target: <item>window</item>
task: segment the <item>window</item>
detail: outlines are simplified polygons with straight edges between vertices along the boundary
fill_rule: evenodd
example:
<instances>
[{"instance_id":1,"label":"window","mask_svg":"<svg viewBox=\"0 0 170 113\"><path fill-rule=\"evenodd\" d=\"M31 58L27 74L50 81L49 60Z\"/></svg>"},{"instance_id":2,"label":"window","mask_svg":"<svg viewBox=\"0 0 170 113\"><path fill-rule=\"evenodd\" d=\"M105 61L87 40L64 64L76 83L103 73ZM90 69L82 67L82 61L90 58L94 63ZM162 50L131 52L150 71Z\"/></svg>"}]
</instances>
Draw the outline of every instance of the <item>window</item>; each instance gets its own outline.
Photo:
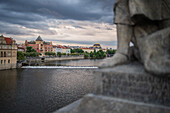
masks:
<instances>
[{"instance_id":1,"label":"window","mask_svg":"<svg viewBox=\"0 0 170 113\"><path fill-rule=\"evenodd\" d=\"M3 39L1 39L1 44L3 44Z\"/></svg>"},{"instance_id":2,"label":"window","mask_svg":"<svg viewBox=\"0 0 170 113\"><path fill-rule=\"evenodd\" d=\"M1 52L1 57L3 57L3 52Z\"/></svg>"},{"instance_id":3,"label":"window","mask_svg":"<svg viewBox=\"0 0 170 113\"><path fill-rule=\"evenodd\" d=\"M4 64L6 64L6 60L4 60Z\"/></svg>"},{"instance_id":4,"label":"window","mask_svg":"<svg viewBox=\"0 0 170 113\"><path fill-rule=\"evenodd\" d=\"M9 53L8 51L8 57L12 56L11 55L10 51Z\"/></svg>"},{"instance_id":5,"label":"window","mask_svg":"<svg viewBox=\"0 0 170 113\"><path fill-rule=\"evenodd\" d=\"M3 60L1 60L1 64L3 64Z\"/></svg>"},{"instance_id":6,"label":"window","mask_svg":"<svg viewBox=\"0 0 170 113\"><path fill-rule=\"evenodd\" d=\"M4 52L4 57L6 57L6 52Z\"/></svg>"},{"instance_id":7,"label":"window","mask_svg":"<svg viewBox=\"0 0 170 113\"><path fill-rule=\"evenodd\" d=\"M10 60L8 60L8 63L10 63Z\"/></svg>"}]
</instances>

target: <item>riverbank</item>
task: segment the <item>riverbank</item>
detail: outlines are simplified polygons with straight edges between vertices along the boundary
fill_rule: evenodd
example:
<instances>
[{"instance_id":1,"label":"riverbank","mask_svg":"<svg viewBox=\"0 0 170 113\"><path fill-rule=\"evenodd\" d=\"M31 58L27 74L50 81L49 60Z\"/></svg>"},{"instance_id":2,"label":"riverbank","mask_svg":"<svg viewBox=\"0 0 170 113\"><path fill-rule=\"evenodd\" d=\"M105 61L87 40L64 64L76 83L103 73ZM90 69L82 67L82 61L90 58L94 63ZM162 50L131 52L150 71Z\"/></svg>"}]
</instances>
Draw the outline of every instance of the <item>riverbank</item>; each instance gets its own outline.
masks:
<instances>
[{"instance_id":1,"label":"riverbank","mask_svg":"<svg viewBox=\"0 0 170 113\"><path fill-rule=\"evenodd\" d=\"M80 60L84 59L84 56L82 55L80 56L70 56L56 57L44 57L40 58L42 57L34 58L27 58L25 62L22 62L22 66L26 66L29 65L29 66L32 65L39 65L44 62L57 61L73 60ZM21 65L18 67L19 69L21 66Z\"/></svg>"}]
</instances>

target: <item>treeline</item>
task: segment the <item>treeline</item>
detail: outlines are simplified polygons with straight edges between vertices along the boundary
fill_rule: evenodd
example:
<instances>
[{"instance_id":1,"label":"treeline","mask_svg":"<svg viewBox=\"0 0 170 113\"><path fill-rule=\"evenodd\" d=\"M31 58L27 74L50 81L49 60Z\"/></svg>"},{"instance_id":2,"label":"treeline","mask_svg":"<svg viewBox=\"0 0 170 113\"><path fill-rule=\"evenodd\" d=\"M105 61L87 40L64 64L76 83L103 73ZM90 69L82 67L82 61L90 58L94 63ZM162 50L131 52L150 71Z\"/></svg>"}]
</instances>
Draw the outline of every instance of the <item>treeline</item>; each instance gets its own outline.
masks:
<instances>
[{"instance_id":1,"label":"treeline","mask_svg":"<svg viewBox=\"0 0 170 113\"><path fill-rule=\"evenodd\" d=\"M117 50L113 49L114 50L108 49L106 53L107 54L115 54L117 52L115 51Z\"/></svg>"},{"instance_id":2,"label":"treeline","mask_svg":"<svg viewBox=\"0 0 170 113\"><path fill-rule=\"evenodd\" d=\"M93 51L95 52L86 53L88 52L84 53L84 58L86 59L90 58L91 59L102 59L106 57L107 56L108 57L113 56L116 52L116 50L110 50L112 49L108 50L105 52L102 50L100 50L96 52L96 50Z\"/></svg>"},{"instance_id":3,"label":"treeline","mask_svg":"<svg viewBox=\"0 0 170 113\"><path fill-rule=\"evenodd\" d=\"M78 48L79 49L71 49L71 53L80 53L80 54L85 52L83 50Z\"/></svg>"},{"instance_id":4,"label":"treeline","mask_svg":"<svg viewBox=\"0 0 170 113\"><path fill-rule=\"evenodd\" d=\"M81 49L77 48L79 49L71 49L71 53L69 54L58 52L57 54L53 52L45 52L45 55L48 56L60 57L65 56L75 56L84 55L85 60L86 59L88 58L95 59L102 59L106 57L107 56L113 56L111 55L115 54L116 50L108 50L105 52L102 50L100 50L96 52L96 50L93 51L95 52L91 52L89 53L85 52ZM21 61L26 59L26 57L39 57L37 56L41 55L41 53L37 53L34 49L31 48L33 47L27 47L27 51L25 53L21 52L17 52L17 58L20 62Z\"/></svg>"},{"instance_id":5,"label":"treeline","mask_svg":"<svg viewBox=\"0 0 170 113\"><path fill-rule=\"evenodd\" d=\"M37 53L36 50L35 50L31 47L27 47L26 50L26 52L19 52L18 50L17 55L17 60L22 61L26 59L26 57L37 57L41 55L41 53ZM53 52L45 52L45 55L48 56L60 57L65 56L77 56L85 54L83 53L85 52L81 49L71 49L71 53L69 54L58 52L57 54Z\"/></svg>"},{"instance_id":6,"label":"treeline","mask_svg":"<svg viewBox=\"0 0 170 113\"><path fill-rule=\"evenodd\" d=\"M87 59L87 58L96 59L102 59L106 57L106 53L102 50L100 50L96 52L96 50L93 51L95 52L86 53L84 54L84 58Z\"/></svg>"}]
</instances>

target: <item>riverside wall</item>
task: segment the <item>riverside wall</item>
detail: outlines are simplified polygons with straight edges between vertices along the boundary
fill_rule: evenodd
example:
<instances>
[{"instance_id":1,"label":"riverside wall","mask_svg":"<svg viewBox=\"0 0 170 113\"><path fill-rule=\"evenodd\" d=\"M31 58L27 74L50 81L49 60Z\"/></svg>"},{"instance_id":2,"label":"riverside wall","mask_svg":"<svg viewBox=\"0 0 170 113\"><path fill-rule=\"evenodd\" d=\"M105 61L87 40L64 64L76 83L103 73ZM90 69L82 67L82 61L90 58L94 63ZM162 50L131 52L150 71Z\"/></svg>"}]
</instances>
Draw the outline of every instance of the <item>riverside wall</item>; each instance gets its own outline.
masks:
<instances>
[{"instance_id":1,"label":"riverside wall","mask_svg":"<svg viewBox=\"0 0 170 113\"><path fill-rule=\"evenodd\" d=\"M46 58L44 59L45 63L47 61L55 61L68 60L75 60L84 59L84 56L71 56L67 57L58 57L50 58Z\"/></svg>"},{"instance_id":2,"label":"riverside wall","mask_svg":"<svg viewBox=\"0 0 170 113\"><path fill-rule=\"evenodd\" d=\"M11 64L6 64L0 65L0 70L12 69L16 68L16 63L9 63Z\"/></svg>"},{"instance_id":3,"label":"riverside wall","mask_svg":"<svg viewBox=\"0 0 170 113\"><path fill-rule=\"evenodd\" d=\"M84 58L83 54L82 56L70 56L56 57L51 57L39 58L41 57L35 58L29 58L25 59L28 61L21 63L24 65L38 65L43 62L56 61L72 60L79 60L84 59Z\"/></svg>"}]
</instances>

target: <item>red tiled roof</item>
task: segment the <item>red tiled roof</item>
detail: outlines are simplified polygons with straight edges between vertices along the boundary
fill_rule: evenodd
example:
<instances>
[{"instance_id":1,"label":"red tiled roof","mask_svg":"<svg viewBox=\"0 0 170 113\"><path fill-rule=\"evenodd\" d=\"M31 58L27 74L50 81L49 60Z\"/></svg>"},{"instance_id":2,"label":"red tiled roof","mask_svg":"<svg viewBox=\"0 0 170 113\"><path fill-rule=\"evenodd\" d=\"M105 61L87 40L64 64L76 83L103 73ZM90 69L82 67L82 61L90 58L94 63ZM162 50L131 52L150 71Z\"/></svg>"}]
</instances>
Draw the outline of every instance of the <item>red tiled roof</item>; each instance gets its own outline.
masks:
<instances>
[{"instance_id":1,"label":"red tiled roof","mask_svg":"<svg viewBox=\"0 0 170 113\"><path fill-rule=\"evenodd\" d=\"M5 38L6 44L11 45L13 42L14 41L10 38L6 38L5 36L4 40Z\"/></svg>"},{"instance_id":2,"label":"red tiled roof","mask_svg":"<svg viewBox=\"0 0 170 113\"><path fill-rule=\"evenodd\" d=\"M58 48L66 49L67 48L60 45L57 45L57 49Z\"/></svg>"},{"instance_id":3,"label":"red tiled roof","mask_svg":"<svg viewBox=\"0 0 170 113\"><path fill-rule=\"evenodd\" d=\"M23 47L18 47L18 49L26 49Z\"/></svg>"}]
</instances>

